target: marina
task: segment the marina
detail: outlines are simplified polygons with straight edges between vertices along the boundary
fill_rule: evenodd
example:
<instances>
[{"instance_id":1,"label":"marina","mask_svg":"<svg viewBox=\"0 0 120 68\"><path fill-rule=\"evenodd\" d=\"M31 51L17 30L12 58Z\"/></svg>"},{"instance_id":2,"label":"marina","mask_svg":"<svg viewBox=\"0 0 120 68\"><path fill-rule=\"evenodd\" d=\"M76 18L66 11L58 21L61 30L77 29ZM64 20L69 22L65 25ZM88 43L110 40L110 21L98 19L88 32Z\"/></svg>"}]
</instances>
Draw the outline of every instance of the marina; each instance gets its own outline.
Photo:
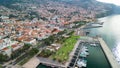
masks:
<instances>
[{"instance_id":1,"label":"marina","mask_svg":"<svg viewBox=\"0 0 120 68\"><path fill-rule=\"evenodd\" d=\"M117 48L115 46L116 46L113 42L116 40L113 41L114 38L117 38L115 37L112 38L111 34L109 32L111 31L108 31L108 28L106 31L105 27L106 26L108 25L104 19L104 17L102 21L105 21L105 24L104 25L100 24L98 24L103 26L101 28L87 29L85 30L91 32L87 35L90 37L81 37L83 43L80 43L78 47L76 49L74 55L73 55L70 63L68 67L69 68L78 68L78 66L82 68L82 67L93 68L119 68L119 65L117 61L116 62L116 58L120 59L118 58L120 57L115 55L120 53L119 52L118 50L115 54L114 51L116 51ZM84 46L88 47L84 50L90 54L86 55L85 56L86 52L85 54L80 51L83 46ZM100 40L97 35L101 36L103 38L102 43ZM100 35L99 33L102 32L104 31L107 32L104 36L102 33ZM95 42L94 37L97 37L98 38ZM103 30L104 28L105 30ZM84 43L83 41L84 39ZM105 43L106 41L106 45ZM112 45L114 44L114 46ZM112 50L113 49L115 50Z\"/></svg>"},{"instance_id":2,"label":"marina","mask_svg":"<svg viewBox=\"0 0 120 68\"><path fill-rule=\"evenodd\" d=\"M111 51L108 47L106 43L104 42L102 38L98 38L99 42L100 40L101 46L109 62L110 63L112 68L119 68L120 66L117 61L113 55Z\"/></svg>"},{"instance_id":3,"label":"marina","mask_svg":"<svg viewBox=\"0 0 120 68\"><path fill-rule=\"evenodd\" d=\"M109 62L105 56L104 51L103 53L101 46L100 48L100 44L97 44L97 47L94 47L86 44L89 50L89 54L90 54L87 58L87 68L111 68L111 64L110 66Z\"/></svg>"},{"instance_id":4,"label":"marina","mask_svg":"<svg viewBox=\"0 0 120 68\"><path fill-rule=\"evenodd\" d=\"M89 39L89 41L85 42L87 41L82 40L80 42L74 53L74 54L71 59L69 65L68 64L67 68L112 68L111 65L110 61L108 60L110 60L107 56L106 58L106 53L104 53L104 51L101 46L102 45L104 45L100 42L101 43L96 42L98 43L92 43L95 42L92 38L90 42L90 39L88 38L90 37L86 38L86 40ZM47 66L51 66L52 65L48 65L44 64L46 65L42 64L40 64L36 67L38 68L42 67L47 68ZM52 67L50 68L53 68L53 64ZM113 68L115 68L114 66ZM94 42L91 42L92 41Z\"/></svg>"},{"instance_id":5,"label":"marina","mask_svg":"<svg viewBox=\"0 0 120 68\"><path fill-rule=\"evenodd\" d=\"M106 53L105 55L100 45L102 44L94 43L96 44L93 44L97 46L91 46L92 43L90 42L81 42L76 50L75 55L74 55L72 60L68 68L112 68L110 64L109 63L108 58L107 60ZM101 65L102 63L102 67ZM104 60L101 60L102 59Z\"/></svg>"},{"instance_id":6,"label":"marina","mask_svg":"<svg viewBox=\"0 0 120 68\"><path fill-rule=\"evenodd\" d=\"M89 37L81 37L79 44L74 52L73 56L71 58L69 65L68 64L67 68L97 68L95 67L100 68L112 68L108 58L106 57L106 53L104 53L103 48L102 50L101 45L104 45L99 41L100 40L95 38ZM40 68L40 66L43 66L44 62L43 64L39 64L37 68ZM46 64L45 62L45 66L49 66L51 66L51 65L47 64L47 65ZM53 67L53 63L52 66ZM101 60L102 59L104 60Z\"/></svg>"},{"instance_id":7,"label":"marina","mask_svg":"<svg viewBox=\"0 0 120 68\"><path fill-rule=\"evenodd\" d=\"M90 31L90 33L88 35L91 37L95 37L96 35L100 35L101 37L105 42L112 53L115 58L115 60L117 60L120 65L120 26L119 28L120 24L119 22L120 20L119 21L120 15L112 15L110 16L109 16L101 18L98 19L99 22L104 22L103 27L99 28L90 29L86 29Z\"/></svg>"},{"instance_id":8,"label":"marina","mask_svg":"<svg viewBox=\"0 0 120 68\"><path fill-rule=\"evenodd\" d=\"M88 54L88 50L87 49L83 44L83 42L80 42L80 43L74 54L74 55L68 67L69 68L82 67L86 67L87 64L85 63L83 62L88 60L83 60L86 58Z\"/></svg>"}]
</instances>

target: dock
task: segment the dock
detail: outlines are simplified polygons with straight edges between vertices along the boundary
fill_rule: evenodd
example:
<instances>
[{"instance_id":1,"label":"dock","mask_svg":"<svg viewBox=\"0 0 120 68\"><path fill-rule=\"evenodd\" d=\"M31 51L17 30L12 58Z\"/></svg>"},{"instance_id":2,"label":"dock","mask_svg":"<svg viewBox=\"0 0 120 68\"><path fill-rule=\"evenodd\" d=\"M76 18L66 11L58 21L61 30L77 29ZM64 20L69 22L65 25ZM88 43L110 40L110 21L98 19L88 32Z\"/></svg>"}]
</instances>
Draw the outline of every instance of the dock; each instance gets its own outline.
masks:
<instances>
[{"instance_id":1,"label":"dock","mask_svg":"<svg viewBox=\"0 0 120 68\"><path fill-rule=\"evenodd\" d=\"M93 22L93 23L90 24L96 24L103 25L105 23L103 22L96 22L98 23Z\"/></svg>"},{"instance_id":2,"label":"dock","mask_svg":"<svg viewBox=\"0 0 120 68\"><path fill-rule=\"evenodd\" d=\"M120 66L115 58L113 54L105 42L102 38L98 37L98 41L99 41L103 50L103 51L105 54L112 68L120 68Z\"/></svg>"},{"instance_id":3,"label":"dock","mask_svg":"<svg viewBox=\"0 0 120 68\"><path fill-rule=\"evenodd\" d=\"M98 28L103 27L103 23L105 22L100 22L102 23L87 23L83 29L87 29L94 28Z\"/></svg>"},{"instance_id":4,"label":"dock","mask_svg":"<svg viewBox=\"0 0 120 68\"><path fill-rule=\"evenodd\" d=\"M100 25L98 26L87 26L84 28L82 29L86 29L95 28L104 27Z\"/></svg>"}]
</instances>

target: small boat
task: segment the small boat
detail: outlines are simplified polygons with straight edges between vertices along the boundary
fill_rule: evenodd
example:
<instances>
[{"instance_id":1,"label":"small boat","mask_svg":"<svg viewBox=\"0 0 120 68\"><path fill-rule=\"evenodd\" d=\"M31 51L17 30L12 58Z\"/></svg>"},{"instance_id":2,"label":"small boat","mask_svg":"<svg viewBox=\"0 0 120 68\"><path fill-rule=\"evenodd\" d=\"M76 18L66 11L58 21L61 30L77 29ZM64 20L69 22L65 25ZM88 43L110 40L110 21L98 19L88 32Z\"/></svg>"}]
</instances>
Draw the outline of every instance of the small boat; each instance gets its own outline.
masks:
<instances>
[{"instance_id":1,"label":"small boat","mask_svg":"<svg viewBox=\"0 0 120 68\"><path fill-rule=\"evenodd\" d=\"M94 46L98 46L94 43L93 43L89 45L96 47Z\"/></svg>"},{"instance_id":2,"label":"small boat","mask_svg":"<svg viewBox=\"0 0 120 68\"><path fill-rule=\"evenodd\" d=\"M88 57L89 53L88 52L84 52L84 55L85 53Z\"/></svg>"},{"instance_id":3,"label":"small boat","mask_svg":"<svg viewBox=\"0 0 120 68\"><path fill-rule=\"evenodd\" d=\"M80 56L81 57L85 57L86 59L87 55L81 53Z\"/></svg>"},{"instance_id":4,"label":"small boat","mask_svg":"<svg viewBox=\"0 0 120 68\"><path fill-rule=\"evenodd\" d=\"M79 59L77 62L77 66L81 68L82 67L86 67L87 65L87 61L85 60Z\"/></svg>"},{"instance_id":5,"label":"small boat","mask_svg":"<svg viewBox=\"0 0 120 68\"><path fill-rule=\"evenodd\" d=\"M84 51L88 52L88 49L84 48L84 49L81 50Z\"/></svg>"},{"instance_id":6,"label":"small boat","mask_svg":"<svg viewBox=\"0 0 120 68\"><path fill-rule=\"evenodd\" d=\"M84 55L88 56L90 54L88 52L84 51L80 53L80 55Z\"/></svg>"},{"instance_id":7,"label":"small boat","mask_svg":"<svg viewBox=\"0 0 120 68\"><path fill-rule=\"evenodd\" d=\"M85 46L83 48L87 49L89 48Z\"/></svg>"}]
</instances>

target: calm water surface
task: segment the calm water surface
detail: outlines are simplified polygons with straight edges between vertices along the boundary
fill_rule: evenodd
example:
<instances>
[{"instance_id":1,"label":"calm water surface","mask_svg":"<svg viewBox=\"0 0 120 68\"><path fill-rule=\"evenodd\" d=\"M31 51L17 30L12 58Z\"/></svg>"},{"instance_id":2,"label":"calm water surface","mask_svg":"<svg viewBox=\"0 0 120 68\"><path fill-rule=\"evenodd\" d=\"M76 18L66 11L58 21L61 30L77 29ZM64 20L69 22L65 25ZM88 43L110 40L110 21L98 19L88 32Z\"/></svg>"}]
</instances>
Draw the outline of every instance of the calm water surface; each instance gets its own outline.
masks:
<instances>
[{"instance_id":1,"label":"calm water surface","mask_svg":"<svg viewBox=\"0 0 120 68\"><path fill-rule=\"evenodd\" d=\"M92 36L99 35L102 37L107 44L108 46L111 50L115 56L118 62L119 60L120 62L120 15L114 15L110 16L98 19L100 22L104 22L104 24L102 28L98 28L90 29L91 31L90 35Z\"/></svg>"},{"instance_id":2,"label":"calm water surface","mask_svg":"<svg viewBox=\"0 0 120 68\"><path fill-rule=\"evenodd\" d=\"M90 55L87 57L87 68L111 68L109 63L108 62L108 61L105 56L100 46L100 44L98 47L88 46L89 52Z\"/></svg>"}]
</instances>

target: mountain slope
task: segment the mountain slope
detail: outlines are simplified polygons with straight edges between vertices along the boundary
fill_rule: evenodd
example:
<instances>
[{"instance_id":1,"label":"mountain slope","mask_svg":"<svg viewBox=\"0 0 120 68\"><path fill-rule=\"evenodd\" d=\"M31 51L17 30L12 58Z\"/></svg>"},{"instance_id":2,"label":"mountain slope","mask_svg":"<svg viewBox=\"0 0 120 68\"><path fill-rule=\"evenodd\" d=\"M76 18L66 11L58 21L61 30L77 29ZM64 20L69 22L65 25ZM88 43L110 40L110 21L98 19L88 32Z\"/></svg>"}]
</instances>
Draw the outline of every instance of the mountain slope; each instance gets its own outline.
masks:
<instances>
[{"instance_id":1,"label":"mountain slope","mask_svg":"<svg viewBox=\"0 0 120 68\"><path fill-rule=\"evenodd\" d=\"M105 16L113 13L117 11L114 10L117 10L118 6L117 8L115 5L103 3L99 2L95 0L0 0L0 6L4 6L0 8L4 8L7 11L9 11L9 13L7 12L6 11L7 15L13 14L12 15L16 16L14 15L19 15L18 19L19 18L28 18L32 19L33 18L37 16L37 17L41 18L48 19L53 16L56 15L62 16L68 20L72 19L74 16L74 20L75 18L84 17L88 17L93 18L97 16L98 17ZM6 15L5 12L1 13L2 14ZM22 15L24 14L25 16ZM32 16L32 18L30 17ZM33 16L34 14L34 17Z\"/></svg>"}]
</instances>

